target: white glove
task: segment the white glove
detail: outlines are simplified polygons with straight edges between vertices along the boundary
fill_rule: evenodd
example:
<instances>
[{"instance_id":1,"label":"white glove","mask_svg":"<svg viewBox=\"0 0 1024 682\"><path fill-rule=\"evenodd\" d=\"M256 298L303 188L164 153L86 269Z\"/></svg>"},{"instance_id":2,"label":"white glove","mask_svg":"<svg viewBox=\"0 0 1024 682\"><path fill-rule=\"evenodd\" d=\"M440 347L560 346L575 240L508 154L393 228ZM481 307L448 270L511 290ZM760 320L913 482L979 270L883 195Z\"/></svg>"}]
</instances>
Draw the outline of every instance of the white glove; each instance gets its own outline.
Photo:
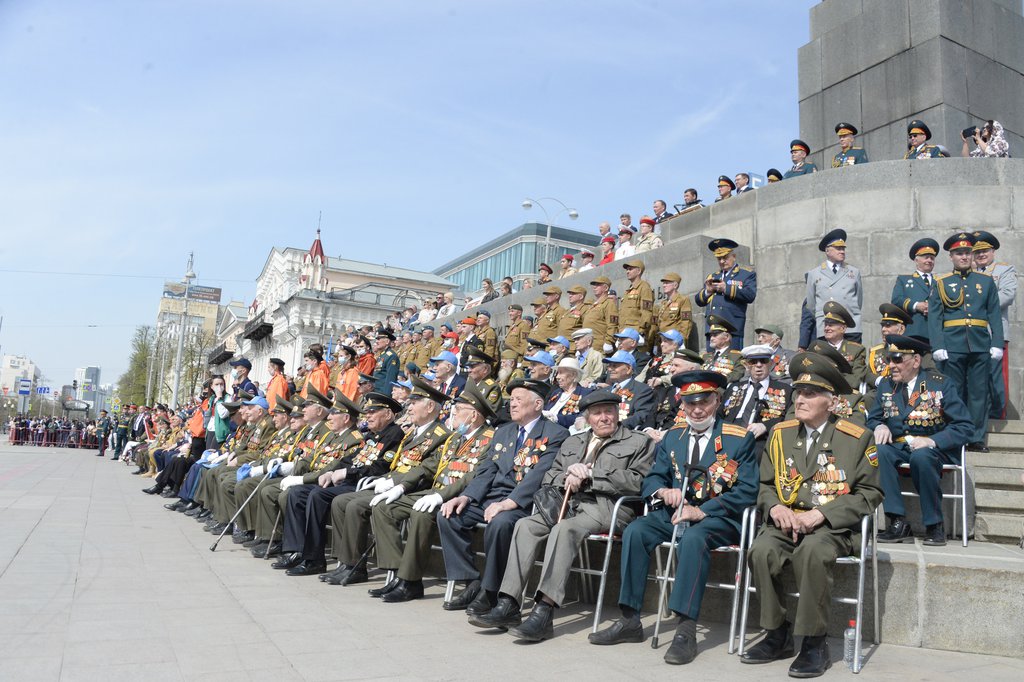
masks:
<instances>
[{"instance_id":1,"label":"white glove","mask_svg":"<svg viewBox=\"0 0 1024 682\"><path fill-rule=\"evenodd\" d=\"M442 504L444 500L439 493L432 493L418 499L413 505L413 510L423 512L430 513L434 512L436 508Z\"/></svg>"},{"instance_id":2,"label":"white glove","mask_svg":"<svg viewBox=\"0 0 1024 682\"><path fill-rule=\"evenodd\" d=\"M551 421L557 421L557 417L556 413L550 410L543 410L542 413L543 417Z\"/></svg>"},{"instance_id":3,"label":"white glove","mask_svg":"<svg viewBox=\"0 0 1024 682\"><path fill-rule=\"evenodd\" d=\"M261 477L265 472L265 467L261 465L250 468L250 477Z\"/></svg>"},{"instance_id":4,"label":"white glove","mask_svg":"<svg viewBox=\"0 0 1024 682\"><path fill-rule=\"evenodd\" d=\"M280 487L282 491L294 486L302 483L302 476L287 476L281 480Z\"/></svg>"},{"instance_id":5,"label":"white glove","mask_svg":"<svg viewBox=\"0 0 1024 682\"><path fill-rule=\"evenodd\" d=\"M614 348L611 344L605 343L602 348L604 353L607 354L611 353L614 349Z\"/></svg>"},{"instance_id":6,"label":"white glove","mask_svg":"<svg viewBox=\"0 0 1024 682\"><path fill-rule=\"evenodd\" d=\"M281 464L279 471L280 475L285 476L289 476L294 469L295 465L294 461L290 462L285 462Z\"/></svg>"},{"instance_id":7,"label":"white glove","mask_svg":"<svg viewBox=\"0 0 1024 682\"><path fill-rule=\"evenodd\" d=\"M1001 361L1003 357L1004 353L1003 349L998 347L991 347L990 350L990 354L992 359L997 361Z\"/></svg>"},{"instance_id":8,"label":"white glove","mask_svg":"<svg viewBox=\"0 0 1024 682\"><path fill-rule=\"evenodd\" d=\"M361 491L372 487L379 478L380 477L364 477L359 480L356 486L356 491Z\"/></svg>"},{"instance_id":9,"label":"white glove","mask_svg":"<svg viewBox=\"0 0 1024 682\"><path fill-rule=\"evenodd\" d=\"M948 352L944 349L938 349L933 352L933 359L938 362L943 362L948 360Z\"/></svg>"},{"instance_id":10,"label":"white glove","mask_svg":"<svg viewBox=\"0 0 1024 682\"><path fill-rule=\"evenodd\" d=\"M374 484L374 492L378 494L388 491L395 485L393 480L389 477L383 477L376 480Z\"/></svg>"},{"instance_id":11,"label":"white glove","mask_svg":"<svg viewBox=\"0 0 1024 682\"><path fill-rule=\"evenodd\" d=\"M404 494L404 488L400 485L391 487L385 492L376 495L370 502L370 506L373 507L382 502L389 504L396 500Z\"/></svg>"},{"instance_id":12,"label":"white glove","mask_svg":"<svg viewBox=\"0 0 1024 682\"><path fill-rule=\"evenodd\" d=\"M228 459L231 453L225 453L215 457L210 460L212 464L218 464Z\"/></svg>"},{"instance_id":13,"label":"white glove","mask_svg":"<svg viewBox=\"0 0 1024 682\"><path fill-rule=\"evenodd\" d=\"M225 407L223 403L218 403L216 406L216 413L223 421L229 418L230 414L229 410Z\"/></svg>"},{"instance_id":14,"label":"white glove","mask_svg":"<svg viewBox=\"0 0 1024 682\"><path fill-rule=\"evenodd\" d=\"M283 458L275 458L269 461L266 467L269 469L279 465L283 464Z\"/></svg>"}]
</instances>

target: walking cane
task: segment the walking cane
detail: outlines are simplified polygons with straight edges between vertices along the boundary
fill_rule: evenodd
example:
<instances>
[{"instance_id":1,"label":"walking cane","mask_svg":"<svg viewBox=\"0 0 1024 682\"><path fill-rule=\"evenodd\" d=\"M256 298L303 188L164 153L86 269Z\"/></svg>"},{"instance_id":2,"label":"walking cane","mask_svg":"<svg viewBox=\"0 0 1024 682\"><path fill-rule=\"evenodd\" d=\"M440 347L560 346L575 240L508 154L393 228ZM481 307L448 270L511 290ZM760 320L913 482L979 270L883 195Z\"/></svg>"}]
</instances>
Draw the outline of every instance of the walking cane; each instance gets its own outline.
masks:
<instances>
[{"instance_id":1,"label":"walking cane","mask_svg":"<svg viewBox=\"0 0 1024 682\"><path fill-rule=\"evenodd\" d=\"M652 640L652 648L658 648L661 615L665 601L668 579L668 573L671 568L677 545L680 540L685 529L689 526L689 522L673 523L673 530L668 554L665 566L665 573L660 580L659 596L657 604L658 615ZM707 469L694 465L686 465L681 488L683 497L680 506L673 514L673 519L684 503L691 479L691 474L704 474L707 479Z\"/></svg>"},{"instance_id":2,"label":"walking cane","mask_svg":"<svg viewBox=\"0 0 1024 682\"><path fill-rule=\"evenodd\" d=\"M264 558L265 560L270 559L269 544L273 544L273 539L276 533L276 530L280 521L282 512L280 508L275 517L275 521L273 525L272 531L269 539L268 550L265 554Z\"/></svg>"},{"instance_id":3,"label":"walking cane","mask_svg":"<svg viewBox=\"0 0 1024 682\"><path fill-rule=\"evenodd\" d=\"M233 526L234 522L246 506L259 490L261 485L277 471L276 467L269 469L250 494L242 504L226 525L224 529L209 548L214 553L220 541L230 528Z\"/></svg>"},{"instance_id":4,"label":"walking cane","mask_svg":"<svg viewBox=\"0 0 1024 682\"><path fill-rule=\"evenodd\" d=\"M569 488L566 486L565 492L556 523L559 523L564 517L568 507L569 500L572 494Z\"/></svg>"}]
</instances>

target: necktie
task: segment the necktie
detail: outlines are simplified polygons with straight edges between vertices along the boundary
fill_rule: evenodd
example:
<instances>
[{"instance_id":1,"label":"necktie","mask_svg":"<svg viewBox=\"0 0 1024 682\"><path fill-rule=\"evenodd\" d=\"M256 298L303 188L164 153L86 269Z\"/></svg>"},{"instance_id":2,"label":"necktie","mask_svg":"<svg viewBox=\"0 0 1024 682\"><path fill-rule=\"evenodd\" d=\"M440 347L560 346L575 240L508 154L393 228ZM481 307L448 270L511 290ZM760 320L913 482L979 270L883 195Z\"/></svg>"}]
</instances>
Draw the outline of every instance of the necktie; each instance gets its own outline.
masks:
<instances>
[{"instance_id":1,"label":"necktie","mask_svg":"<svg viewBox=\"0 0 1024 682\"><path fill-rule=\"evenodd\" d=\"M525 427L521 426L518 431L518 434L516 442L515 451L517 454L522 447L524 443L526 434L525 431Z\"/></svg>"},{"instance_id":2,"label":"necktie","mask_svg":"<svg viewBox=\"0 0 1024 682\"><path fill-rule=\"evenodd\" d=\"M808 457L813 450L816 444L820 434L817 430L811 430L808 436L807 447L807 451Z\"/></svg>"},{"instance_id":3,"label":"necktie","mask_svg":"<svg viewBox=\"0 0 1024 682\"><path fill-rule=\"evenodd\" d=\"M597 438L596 437L591 439L590 443L588 445L587 451L583 461L584 464L591 464L596 458L596 454L603 443L605 439Z\"/></svg>"},{"instance_id":4,"label":"necktie","mask_svg":"<svg viewBox=\"0 0 1024 682\"><path fill-rule=\"evenodd\" d=\"M750 380L746 389L743 405L739 417L740 424L747 425L751 422L751 417L754 411L754 407L759 397L758 392L759 385Z\"/></svg>"},{"instance_id":5,"label":"necktie","mask_svg":"<svg viewBox=\"0 0 1024 682\"><path fill-rule=\"evenodd\" d=\"M931 278L930 274L924 274L923 278L924 277L926 285L929 289L931 286Z\"/></svg>"},{"instance_id":6,"label":"necktie","mask_svg":"<svg viewBox=\"0 0 1024 682\"><path fill-rule=\"evenodd\" d=\"M696 464L700 462L701 454L701 440L704 434L692 434L692 445L690 454L688 460L688 464Z\"/></svg>"},{"instance_id":7,"label":"necktie","mask_svg":"<svg viewBox=\"0 0 1024 682\"><path fill-rule=\"evenodd\" d=\"M837 274L838 272L838 265L836 264L832 264L832 268L833 274Z\"/></svg>"}]
</instances>

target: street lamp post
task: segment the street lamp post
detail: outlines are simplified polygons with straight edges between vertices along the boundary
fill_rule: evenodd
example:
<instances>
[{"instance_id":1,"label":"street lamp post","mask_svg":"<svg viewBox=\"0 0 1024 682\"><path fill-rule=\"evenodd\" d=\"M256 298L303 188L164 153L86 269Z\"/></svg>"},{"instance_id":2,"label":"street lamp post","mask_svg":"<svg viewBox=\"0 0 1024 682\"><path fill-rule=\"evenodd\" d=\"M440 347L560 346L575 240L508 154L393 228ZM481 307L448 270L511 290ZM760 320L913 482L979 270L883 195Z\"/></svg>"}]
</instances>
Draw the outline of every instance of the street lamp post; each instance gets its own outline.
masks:
<instances>
[{"instance_id":1,"label":"street lamp post","mask_svg":"<svg viewBox=\"0 0 1024 682\"><path fill-rule=\"evenodd\" d=\"M175 364L174 379L171 400L171 404L175 410L178 406L178 398L181 376L181 368L183 348L188 309L188 299L190 283L196 276L193 270L193 253L190 251L186 272L184 278L185 289L183 303L183 309L180 322Z\"/></svg>"},{"instance_id":2,"label":"street lamp post","mask_svg":"<svg viewBox=\"0 0 1024 682\"><path fill-rule=\"evenodd\" d=\"M536 205L544 213L546 225L546 233L544 255L543 262L550 264L551 238L551 226L552 221L549 217L548 213L542 202L547 201L555 202L561 206L561 210L555 214L554 220L557 220L563 213L567 213L571 220L576 220L579 215L577 210L569 207L564 203L558 199L553 197L543 197L539 199L525 198L521 205L524 210L530 210Z\"/></svg>"}]
</instances>

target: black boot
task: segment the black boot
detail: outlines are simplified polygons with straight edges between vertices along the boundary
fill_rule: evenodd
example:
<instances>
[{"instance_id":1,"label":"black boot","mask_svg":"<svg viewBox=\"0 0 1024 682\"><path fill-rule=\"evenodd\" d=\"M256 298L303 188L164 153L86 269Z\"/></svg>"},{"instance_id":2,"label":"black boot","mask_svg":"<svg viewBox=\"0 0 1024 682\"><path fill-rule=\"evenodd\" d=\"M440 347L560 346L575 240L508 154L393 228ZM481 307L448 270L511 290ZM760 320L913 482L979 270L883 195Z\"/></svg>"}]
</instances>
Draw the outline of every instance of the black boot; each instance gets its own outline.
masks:
<instances>
[{"instance_id":1,"label":"black boot","mask_svg":"<svg viewBox=\"0 0 1024 682\"><path fill-rule=\"evenodd\" d=\"M680 665L687 664L693 661L697 654L696 631L696 621L685 617L679 624L670 646L664 657L665 662L672 665Z\"/></svg>"},{"instance_id":2,"label":"black boot","mask_svg":"<svg viewBox=\"0 0 1024 682\"><path fill-rule=\"evenodd\" d=\"M809 678L822 676L831 666L831 658L826 634L817 636L804 636L799 654L789 669L789 676L796 678Z\"/></svg>"},{"instance_id":3,"label":"black boot","mask_svg":"<svg viewBox=\"0 0 1024 682\"><path fill-rule=\"evenodd\" d=\"M787 622L778 628L768 631L764 639L755 646L744 652L741 658L742 663L755 664L763 664L790 657L794 655L794 646L790 624Z\"/></svg>"},{"instance_id":4,"label":"black boot","mask_svg":"<svg viewBox=\"0 0 1024 682\"><path fill-rule=\"evenodd\" d=\"M424 595L424 588L422 580L410 581L399 579L399 584L393 589L385 593L381 598L384 603L400 603L422 598Z\"/></svg>"},{"instance_id":5,"label":"black boot","mask_svg":"<svg viewBox=\"0 0 1024 682\"><path fill-rule=\"evenodd\" d=\"M591 644L600 645L613 645L623 643L635 643L642 642L644 637L643 626L640 618L638 616L631 618L622 617L618 619L610 626L605 629L589 635L588 640Z\"/></svg>"},{"instance_id":6,"label":"black boot","mask_svg":"<svg viewBox=\"0 0 1024 682\"><path fill-rule=\"evenodd\" d=\"M887 517L889 522L885 531L877 535L877 541L880 543L902 543L908 539L913 540L911 527L904 517L899 515L889 515Z\"/></svg>"},{"instance_id":7,"label":"black boot","mask_svg":"<svg viewBox=\"0 0 1024 682\"><path fill-rule=\"evenodd\" d=\"M355 567L344 576L337 584L344 586L368 582L368 573L365 564L360 565Z\"/></svg>"},{"instance_id":8,"label":"black boot","mask_svg":"<svg viewBox=\"0 0 1024 682\"><path fill-rule=\"evenodd\" d=\"M522 624L509 630L509 634L519 639L532 642L539 642L553 637L553 624L554 606L541 600L536 602L530 614Z\"/></svg>"},{"instance_id":9,"label":"black boot","mask_svg":"<svg viewBox=\"0 0 1024 682\"><path fill-rule=\"evenodd\" d=\"M470 615L469 623L478 627L506 629L520 625L522 618L520 607L512 598L505 596L500 596L496 605L488 613L481 615Z\"/></svg>"},{"instance_id":10,"label":"black boot","mask_svg":"<svg viewBox=\"0 0 1024 682\"><path fill-rule=\"evenodd\" d=\"M192 511L199 508L200 505L196 502L192 500L182 501L186 503L182 507L178 509L179 512L187 514Z\"/></svg>"},{"instance_id":11,"label":"black boot","mask_svg":"<svg viewBox=\"0 0 1024 682\"><path fill-rule=\"evenodd\" d=\"M473 600L466 608L466 614L471 617L484 615L490 612L497 604L498 600L497 593L493 593L479 588L477 595Z\"/></svg>"},{"instance_id":12,"label":"black boot","mask_svg":"<svg viewBox=\"0 0 1024 682\"><path fill-rule=\"evenodd\" d=\"M465 610L476 598L480 591L480 580L473 580L458 594L453 596L451 600L443 603L442 608L449 611L460 610Z\"/></svg>"},{"instance_id":13,"label":"black boot","mask_svg":"<svg viewBox=\"0 0 1024 682\"><path fill-rule=\"evenodd\" d=\"M946 546L946 534L944 530L944 523L939 523L926 526L925 538L922 543L927 546Z\"/></svg>"}]
</instances>

